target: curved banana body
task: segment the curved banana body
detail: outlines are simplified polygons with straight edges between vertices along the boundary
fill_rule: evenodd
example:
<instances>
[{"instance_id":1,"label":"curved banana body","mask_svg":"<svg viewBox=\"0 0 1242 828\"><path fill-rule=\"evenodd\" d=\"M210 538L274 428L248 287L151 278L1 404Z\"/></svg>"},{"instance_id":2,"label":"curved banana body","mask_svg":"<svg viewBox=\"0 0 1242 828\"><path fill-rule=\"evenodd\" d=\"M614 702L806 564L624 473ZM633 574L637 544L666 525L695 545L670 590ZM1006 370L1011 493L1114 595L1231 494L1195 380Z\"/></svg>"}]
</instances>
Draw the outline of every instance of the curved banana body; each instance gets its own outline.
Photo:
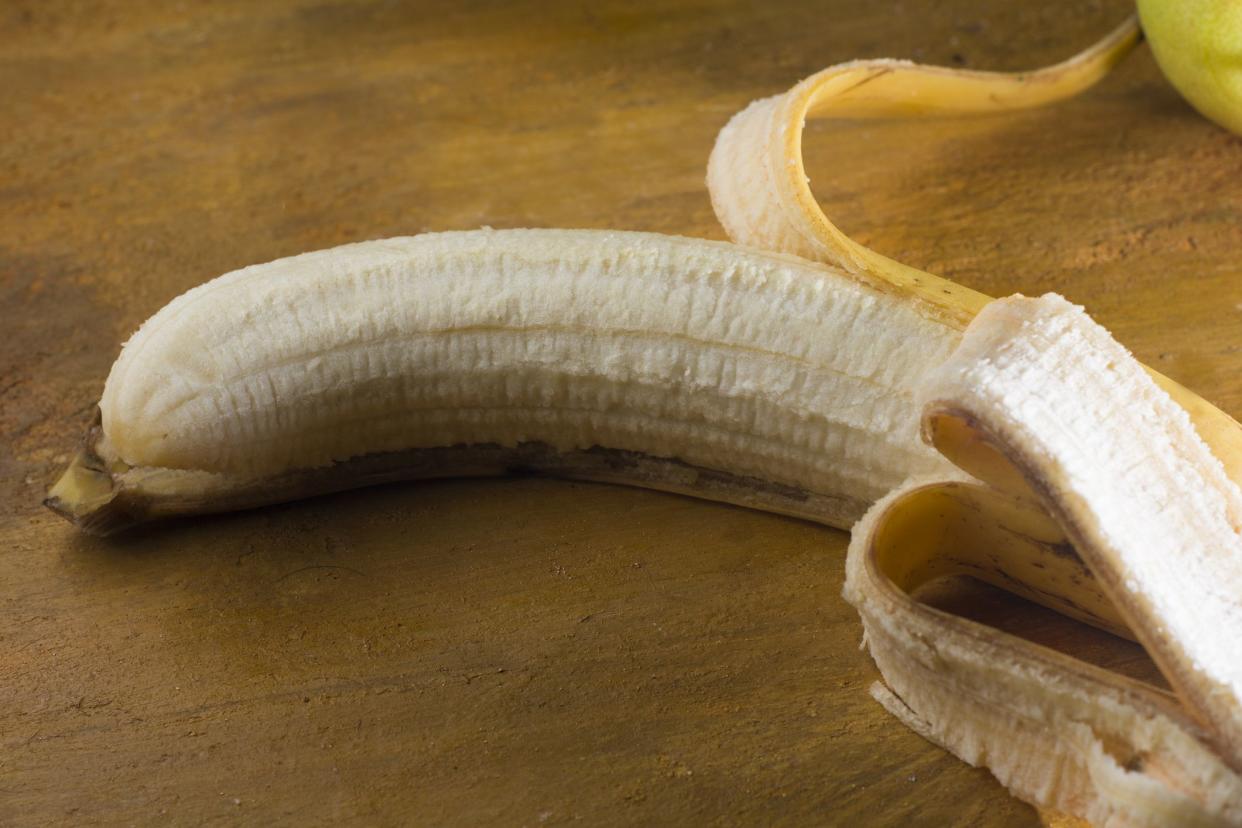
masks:
<instances>
[{"instance_id":1,"label":"curved banana body","mask_svg":"<svg viewBox=\"0 0 1242 828\"><path fill-rule=\"evenodd\" d=\"M467 471L480 472L481 445L505 450L487 455L493 468L551 466L570 474L574 452L581 476L598 477L587 451L643 458L645 482L692 493L697 485L723 495L721 473L734 479L728 499L746 501L760 488L805 501L828 523L846 528L876 499L910 474L949 468L919 437L913 388L927 369L946 358L961 335L915 297L884 292L822 265L715 242L609 231L485 230L365 242L235 271L187 292L151 318L129 341L110 373L100 404L101 421L87 455L52 493L51 504L90 528L104 532L147 516L234 508L408 475L450 474L409 452L439 448L438 459L452 462L451 446L475 446Z\"/></svg>"}]
</instances>

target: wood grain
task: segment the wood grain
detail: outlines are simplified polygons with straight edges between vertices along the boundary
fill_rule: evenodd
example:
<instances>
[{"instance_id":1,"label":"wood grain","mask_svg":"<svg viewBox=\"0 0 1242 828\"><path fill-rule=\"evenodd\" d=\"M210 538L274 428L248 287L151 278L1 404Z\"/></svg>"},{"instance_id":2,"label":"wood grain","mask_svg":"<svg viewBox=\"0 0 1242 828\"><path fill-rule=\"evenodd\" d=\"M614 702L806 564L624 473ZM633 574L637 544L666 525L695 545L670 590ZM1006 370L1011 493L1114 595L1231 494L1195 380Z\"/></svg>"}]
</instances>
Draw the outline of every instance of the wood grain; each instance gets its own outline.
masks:
<instances>
[{"instance_id":1,"label":"wood grain","mask_svg":"<svg viewBox=\"0 0 1242 828\"><path fill-rule=\"evenodd\" d=\"M835 61L874 55L1010 70L1056 61L1092 41L1127 13L1127 3L820 2L555 3L235 2L196 4L14 1L0 7L0 221L0 732L0 824L502 823L1020 825L1038 818L992 781L903 729L866 696L875 671L857 646L861 628L839 596L845 536L782 518L646 492L536 480L407 484L147 531L107 543L80 537L37 504L72 449L121 343L142 320L183 290L235 267L338 243L432 229L523 226L622 227L721 238L702 182L713 135L735 110ZM830 216L875 249L994 294L1056 290L1083 304L1149 364L1242 415L1242 142L1202 120L1175 96L1142 49L1095 91L1054 109L963 121L812 124L808 170ZM936 600L1133 674L1155 677L1137 649L993 594L965 600L957 593Z\"/></svg>"}]
</instances>

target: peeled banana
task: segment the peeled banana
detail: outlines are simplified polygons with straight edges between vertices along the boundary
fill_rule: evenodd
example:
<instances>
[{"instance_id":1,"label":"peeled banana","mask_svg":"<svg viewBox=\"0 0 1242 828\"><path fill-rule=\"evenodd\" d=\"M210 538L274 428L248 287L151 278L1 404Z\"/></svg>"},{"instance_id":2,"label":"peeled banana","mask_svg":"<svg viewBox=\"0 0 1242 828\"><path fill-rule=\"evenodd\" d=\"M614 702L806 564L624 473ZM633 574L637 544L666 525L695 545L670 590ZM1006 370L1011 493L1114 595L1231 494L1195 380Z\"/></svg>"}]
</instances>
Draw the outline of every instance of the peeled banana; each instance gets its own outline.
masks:
<instances>
[{"instance_id":1,"label":"peeled banana","mask_svg":"<svg viewBox=\"0 0 1242 828\"><path fill-rule=\"evenodd\" d=\"M821 265L722 243L625 232L483 229L354 244L242 269L193 289L157 313L128 341L108 377L87 447L49 494L49 505L91 532L106 533L154 517L240 508L398 478L497 473L521 468L591 479L622 480L790 513L810 512L833 526L849 527L871 503L913 472L945 471L950 466L920 441L912 388L926 370L949 355L960 334L942 321L943 306L872 286Z\"/></svg>"}]
</instances>

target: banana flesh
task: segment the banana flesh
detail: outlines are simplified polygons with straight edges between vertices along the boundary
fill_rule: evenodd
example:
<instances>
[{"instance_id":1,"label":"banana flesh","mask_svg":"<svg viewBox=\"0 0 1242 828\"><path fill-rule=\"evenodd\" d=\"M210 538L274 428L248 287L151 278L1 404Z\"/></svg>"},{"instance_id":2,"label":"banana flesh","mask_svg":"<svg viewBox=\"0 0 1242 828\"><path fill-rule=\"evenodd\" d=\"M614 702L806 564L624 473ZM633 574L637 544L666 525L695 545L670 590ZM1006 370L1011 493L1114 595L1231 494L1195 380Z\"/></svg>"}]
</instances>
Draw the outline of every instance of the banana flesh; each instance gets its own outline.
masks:
<instances>
[{"instance_id":1,"label":"banana flesh","mask_svg":"<svg viewBox=\"0 0 1242 828\"><path fill-rule=\"evenodd\" d=\"M949 355L961 337L935 307L913 294L881 290L829 267L725 244L636 233L538 230L446 233L352 245L243 269L191 290L155 315L129 340L112 370L83 451L50 492L49 505L88 531L105 535L146 519L244 508L390 480L526 472L639 485L744 505L847 528L877 499L911 474L954 474L951 465L920 441L914 390L924 375ZM998 564L978 549L952 566L1105 629L1128 634L1061 537L1034 521L1012 536L1040 566Z\"/></svg>"},{"instance_id":2,"label":"banana flesh","mask_svg":"<svg viewBox=\"0 0 1242 828\"><path fill-rule=\"evenodd\" d=\"M911 473L949 468L919 437L913 388L928 368L947 357L961 335L916 297L886 293L822 265L716 242L607 231L481 230L361 243L245 268L191 290L154 315L126 344L107 381L87 449L52 491L49 504L90 530L106 532L150 516L230 509L389 479L452 473L452 446L471 473L498 473L514 466L596 478L602 473L588 452L612 451L615 464L641 460L643 483L691 493L697 487L746 503L762 488L775 508L774 492L835 526L848 527L872 502ZM433 469L431 450L451 468Z\"/></svg>"}]
</instances>

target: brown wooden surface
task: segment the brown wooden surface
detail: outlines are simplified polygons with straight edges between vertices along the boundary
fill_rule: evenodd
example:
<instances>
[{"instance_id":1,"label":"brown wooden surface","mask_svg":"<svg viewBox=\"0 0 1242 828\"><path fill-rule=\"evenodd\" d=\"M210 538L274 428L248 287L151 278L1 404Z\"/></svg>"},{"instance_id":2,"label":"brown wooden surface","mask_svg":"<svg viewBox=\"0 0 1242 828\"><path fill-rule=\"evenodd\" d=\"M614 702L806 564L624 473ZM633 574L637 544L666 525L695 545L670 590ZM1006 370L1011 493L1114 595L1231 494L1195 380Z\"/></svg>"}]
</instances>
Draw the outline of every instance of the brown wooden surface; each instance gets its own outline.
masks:
<instances>
[{"instance_id":1,"label":"brown wooden surface","mask_svg":"<svg viewBox=\"0 0 1242 828\"><path fill-rule=\"evenodd\" d=\"M776 517L646 492L537 480L399 485L150 531L107 543L78 536L37 503L78 439L121 342L141 321L181 291L235 267L358 239L484 225L621 227L720 238L702 182L713 135L736 109L834 61L874 55L1016 70L1054 61L1087 44L1126 14L1126 2L1009 4L851 1L653 4L332 2L114 3L11 1L0 7L0 670L0 823L423 823L1024 824L1038 819L981 771L963 765L890 720L865 692L874 677L854 614L839 598L845 535ZM1175 96L1142 49L1095 91L1054 109L963 122L813 124L807 141L810 173L831 216L877 250L993 293L1059 291L1084 304L1145 361L1242 415L1242 142L1203 121ZM1143 676L1151 672L1135 649L1107 636L1082 634L990 595L970 610Z\"/></svg>"}]
</instances>

